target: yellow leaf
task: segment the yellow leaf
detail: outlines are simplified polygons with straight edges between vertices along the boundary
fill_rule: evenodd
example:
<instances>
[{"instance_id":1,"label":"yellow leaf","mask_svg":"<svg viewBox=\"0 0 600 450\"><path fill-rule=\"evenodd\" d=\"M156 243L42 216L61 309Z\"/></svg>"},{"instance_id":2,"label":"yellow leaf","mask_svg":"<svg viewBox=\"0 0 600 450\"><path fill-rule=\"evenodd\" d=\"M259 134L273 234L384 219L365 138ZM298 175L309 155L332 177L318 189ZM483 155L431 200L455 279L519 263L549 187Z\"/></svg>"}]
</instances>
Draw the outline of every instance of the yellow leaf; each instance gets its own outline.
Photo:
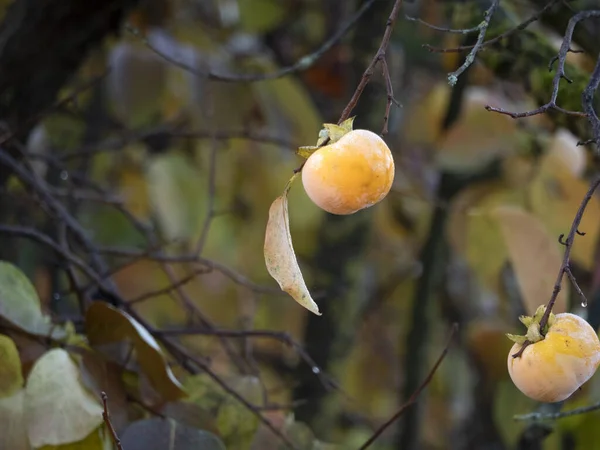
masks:
<instances>
[{"instance_id":1,"label":"yellow leaf","mask_svg":"<svg viewBox=\"0 0 600 450\"><path fill-rule=\"evenodd\" d=\"M0 434L0 449L21 450L30 450L30 446L27 434L27 427L25 419L25 413L24 409L25 401L25 392L22 388L10 397L0 398L0 422L2 430Z\"/></svg>"},{"instance_id":2,"label":"yellow leaf","mask_svg":"<svg viewBox=\"0 0 600 450\"><path fill-rule=\"evenodd\" d=\"M33 447L40 447L46 445L59 445L81 441L102 423L102 414L103 410L98 399L94 399L88 391L82 385L78 368L67 352L59 348L46 352L34 365L28 378L25 390L25 415L27 420L29 441Z\"/></svg>"},{"instance_id":3,"label":"yellow leaf","mask_svg":"<svg viewBox=\"0 0 600 450\"><path fill-rule=\"evenodd\" d=\"M0 398L13 396L12 395L23 387L23 376L21 370L21 364L19 354L16 346L12 339L4 335L0 335Z\"/></svg>"},{"instance_id":4,"label":"yellow leaf","mask_svg":"<svg viewBox=\"0 0 600 450\"><path fill-rule=\"evenodd\" d=\"M115 308L103 302L95 302L87 310L85 319L87 334L91 345L100 348L111 344L126 343L132 345L135 352L129 359L135 358L145 376L149 379L151 386L167 401L173 401L185 396L185 392L168 365L159 345L149 332L133 318L126 313Z\"/></svg>"},{"instance_id":5,"label":"yellow leaf","mask_svg":"<svg viewBox=\"0 0 600 450\"><path fill-rule=\"evenodd\" d=\"M454 250L464 258L482 285L495 292L499 292L500 274L502 268L508 258L508 251L497 222L489 214L492 209L501 205L522 205L524 196L517 190L509 189L501 183L481 183L468 188L459 194L452 203L447 228L449 241Z\"/></svg>"},{"instance_id":6,"label":"yellow leaf","mask_svg":"<svg viewBox=\"0 0 600 450\"><path fill-rule=\"evenodd\" d=\"M559 129L553 135L545 155L541 163L540 171L545 172L560 171L566 168L574 177L580 177L583 173L587 164L587 154L584 146L578 146L579 139L569 131L565 129Z\"/></svg>"},{"instance_id":7,"label":"yellow leaf","mask_svg":"<svg viewBox=\"0 0 600 450\"><path fill-rule=\"evenodd\" d=\"M493 211L493 215L498 222L508 249L511 261L518 283L527 314L533 315L539 306L548 302L552 294L562 259L559 243L550 235L542 222L537 218L523 209L512 206L500 206ZM570 285L563 277L562 289L558 295L553 311L557 313L565 312L567 308L567 302Z\"/></svg>"},{"instance_id":8,"label":"yellow leaf","mask_svg":"<svg viewBox=\"0 0 600 450\"><path fill-rule=\"evenodd\" d=\"M560 234L568 234L581 202L588 190L589 186L588 182L576 177L567 166L543 161L536 177L531 182L528 192L532 211L546 226L551 235L556 240ZM585 236L577 236L571 252L572 260L586 270L591 270L594 265L594 254L600 231L598 224L600 220L600 203L597 197L593 197L589 202L580 224L579 230L586 233Z\"/></svg>"},{"instance_id":9,"label":"yellow leaf","mask_svg":"<svg viewBox=\"0 0 600 450\"><path fill-rule=\"evenodd\" d=\"M438 139L436 158L439 165L446 170L457 172L471 172L479 170L494 159L502 155L514 153L526 136L524 132L519 129L517 121L505 115L489 113L484 110L485 105L491 104L496 106L511 107L505 99L495 95L492 91L477 87L471 87L466 90L463 109L458 120Z\"/></svg>"},{"instance_id":10,"label":"yellow leaf","mask_svg":"<svg viewBox=\"0 0 600 450\"><path fill-rule=\"evenodd\" d=\"M301 305L315 314L321 315L317 305L312 298L309 292L297 261L292 242L289 226L288 201L288 193L296 174L290 181L286 187L283 194L275 199L270 208L265 238L264 249L265 262L269 273L278 283L281 289L289 294Z\"/></svg>"}]
</instances>

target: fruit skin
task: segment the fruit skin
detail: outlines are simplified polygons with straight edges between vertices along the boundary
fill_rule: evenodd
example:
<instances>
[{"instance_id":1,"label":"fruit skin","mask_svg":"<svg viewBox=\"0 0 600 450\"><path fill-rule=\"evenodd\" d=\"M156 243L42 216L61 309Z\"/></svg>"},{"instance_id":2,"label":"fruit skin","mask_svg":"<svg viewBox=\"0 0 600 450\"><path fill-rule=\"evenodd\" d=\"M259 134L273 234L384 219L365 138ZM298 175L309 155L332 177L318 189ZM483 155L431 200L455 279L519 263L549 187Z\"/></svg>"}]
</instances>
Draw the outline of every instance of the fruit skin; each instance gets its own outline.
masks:
<instances>
[{"instance_id":1,"label":"fruit skin","mask_svg":"<svg viewBox=\"0 0 600 450\"><path fill-rule=\"evenodd\" d=\"M384 140L372 131L358 129L349 132L333 143L320 148L313 153L307 160L302 170L302 179L305 190L310 199L323 210L336 215L348 215L372 206L380 201L389 193L394 179L395 171L394 161L390 150Z\"/></svg>"},{"instance_id":2,"label":"fruit skin","mask_svg":"<svg viewBox=\"0 0 600 450\"><path fill-rule=\"evenodd\" d=\"M600 363L600 341L594 329L582 317L569 313L555 314L555 321L551 326L543 339L527 346L521 356L516 358L512 356L520 350L521 344L515 343L508 355L508 370L511 378L516 387L529 397L537 401L549 403L557 402L567 399L582 385L592 377Z\"/></svg>"}]
</instances>

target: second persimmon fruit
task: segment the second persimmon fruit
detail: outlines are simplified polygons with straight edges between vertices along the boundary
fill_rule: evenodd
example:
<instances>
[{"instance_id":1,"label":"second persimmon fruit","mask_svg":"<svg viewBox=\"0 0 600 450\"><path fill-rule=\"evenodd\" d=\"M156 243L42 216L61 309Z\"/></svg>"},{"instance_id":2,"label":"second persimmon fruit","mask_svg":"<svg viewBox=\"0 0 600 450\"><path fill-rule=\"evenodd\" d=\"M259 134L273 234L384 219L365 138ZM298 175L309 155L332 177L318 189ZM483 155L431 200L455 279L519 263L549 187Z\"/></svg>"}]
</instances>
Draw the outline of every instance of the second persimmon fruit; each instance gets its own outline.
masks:
<instances>
[{"instance_id":1,"label":"second persimmon fruit","mask_svg":"<svg viewBox=\"0 0 600 450\"><path fill-rule=\"evenodd\" d=\"M322 147L315 151L307 160L302 170L302 179L305 191L311 200L320 208L330 213L338 215L348 215L374 205L384 199L391 189L394 178L395 170L394 162L390 149L382 138L376 134L367 130L358 129L349 132L333 143Z\"/></svg>"}]
</instances>

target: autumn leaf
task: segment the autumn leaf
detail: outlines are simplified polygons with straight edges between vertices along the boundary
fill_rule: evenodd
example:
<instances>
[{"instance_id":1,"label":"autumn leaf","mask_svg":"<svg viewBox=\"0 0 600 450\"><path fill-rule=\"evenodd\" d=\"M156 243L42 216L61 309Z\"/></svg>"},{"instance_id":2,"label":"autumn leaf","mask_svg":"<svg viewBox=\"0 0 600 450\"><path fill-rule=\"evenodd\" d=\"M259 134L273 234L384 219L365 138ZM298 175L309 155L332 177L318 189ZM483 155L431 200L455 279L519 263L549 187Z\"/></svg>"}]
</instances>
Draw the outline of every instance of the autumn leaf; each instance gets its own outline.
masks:
<instances>
[{"instance_id":1,"label":"autumn leaf","mask_svg":"<svg viewBox=\"0 0 600 450\"><path fill-rule=\"evenodd\" d=\"M528 315L533 315L538 307L548 301L553 291L555 282L562 260L562 256L556 239L550 235L542 222L532 214L520 208L511 206L500 206L491 213L499 224L519 286L526 311ZM567 302L570 285L567 281L563 279L562 288L557 298L553 311L557 313L565 312L567 308Z\"/></svg>"},{"instance_id":2,"label":"autumn leaf","mask_svg":"<svg viewBox=\"0 0 600 450\"><path fill-rule=\"evenodd\" d=\"M25 414L28 427L29 441L33 447L41 447L45 445L59 445L76 442L84 439L102 423L102 414L103 410L98 400L93 397L82 385L80 373L78 367L65 350L59 348L47 351L36 363L29 374L25 390Z\"/></svg>"},{"instance_id":3,"label":"autumn leaf","mask_svg":"<svg viewBox=\"0 0 600 450\"><path fill-rule=\"evenodd\" d=\"M21 450L31 450L28 438L24 407L25 403L25 392L22 388L10 397L0 398L0 422L2 430L0 434L0 449Z\"/></svg>"},{"instance_id":4,"label":"autumn leaf","mask_svg":"<svg viewBox=\"0 0 600 450\"><path fill-rule=\"evenodd\" d=\"M3 335L0 335L0 398L9 397L11 396L23 387L23 376L21 370L21 362L17 348L13 340L7 336Z\"/></svg>"},{"instance_id":5,"label":"autumn leaf","mask_svg":"<svg viewBox=\"0 0 600 450\"><path fill-rule=\"evenodd\" d=\"M87 310L85 319L87 334L91 345L100 350L120 343L132 345L135 352L131 357L136 359L143 373L148 379L153 388L161 395L164 401L173 401L185 396L185 392L167 364L165 357L158 343L142 325L129 315L103 302L95 302ZM130 352L126 351L125 357Z\"/></svg>"},{"instance_id":6,"label":"autumn leaf","mask_svg":"<svg viewBox=\"0 0 600 450\"><path fill-rule=\"evenodd\" d=\"M150 418L152 419L141 420L133 423L126 429L121 438L123 448L129 450L225 450L225 446L218 437L209 432L193 428L179 423L173 420L158 418Z\"/></svg>"},{"instance_id":7,"label":"autumn leaf","mask_svg":"<svg viewBox=\"0 0 600 450\"><path fill-rule=\"evenodd\" d=\"M36 450L107 450L113 448L112 439L108 432L101 427L100 426L83 439L79 441L67 444L59 445L50 445L44 446Z\"/></svg>"},{"instance_id":8,"label":"autumn leaf","mask_svg":"<svg viewBox=\"0 0 600 450\"><path fill-rule=\"evenodd\" d=\"M0 317L6 320L13 325L31 334L58 339L65 337L66 333L61 327L53 325L48 317L42 313L40 302L39 298L34 286L24 273L16 266L8 262L0 261Z\"/></svg>"},{"instance_id":9,"label":"autumn leaf","mask_svg":"<svg viewBox=\"0 0 600 450\"><path fill-rule=\"evenodd\" d=\"M568 138L560 135L555 138L550 150L541 161L538 173L529 186L528 193L532 211L546 226L556 240L560 234L567 234L582 200L585 196L589 187L588 183L574 174L581 169L582 163L577 161L576 152L573 148L571 138L571 148L567 148ZM579 227L580 231L586 233L585 236L577 236L571 252L571 258L574 263L578 264L585 270L593 270L596 245L600 236L600 229L597 225L600 221L600 203L595 195L590 201L587 206ZM568 158L570 163L565 163Z\"/></svg>"},{"instance_id":10,"label":"autumn leaf","mask_svg":"<svg viewBox=\"0 0 600 450\"><path fill-rule=\"evenodd\" d=\"M298 174L295 174L288 183L282 195L276 198L270 207L264 246L264 256L268 272L278 283L281 289L289 294L301 305L315 314L321 315L317 305L312 298L309 292L297 261L292 242L289 226L288 201L288 195L291 184Z\"/></svg>"}]
</instances>

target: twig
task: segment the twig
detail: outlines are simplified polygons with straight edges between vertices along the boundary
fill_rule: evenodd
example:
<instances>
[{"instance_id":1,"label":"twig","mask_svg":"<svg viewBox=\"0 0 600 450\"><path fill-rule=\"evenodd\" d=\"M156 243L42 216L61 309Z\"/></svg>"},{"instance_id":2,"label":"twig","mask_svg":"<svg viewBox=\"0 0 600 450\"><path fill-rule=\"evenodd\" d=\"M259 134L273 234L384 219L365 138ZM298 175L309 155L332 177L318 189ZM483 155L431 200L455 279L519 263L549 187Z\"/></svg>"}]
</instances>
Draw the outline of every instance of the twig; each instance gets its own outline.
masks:
<instances>
[{"instance_id":1,"label":"twig","mask_svg":"<svg viewBox=\"0 0 600 450\"><path fill-rule=\"evenodd\" d=\"M527 28L532 23L540 19L542 15L550 9L562 0L552 0L545 5L542 9L515 27L487 41L481 43L480 49L496 43L514 34ZM466 45L450 48L442 48L434 47L428 44L424 44L423 47L429 51L435 53L456 53L468 50L472 50L476 44L470 45Z\"/></svg>"},{"instance_id":2,"label":"twig","mask_svg":"<svg viewBox=\"0 0 600 450\"><path fill-rule=\"evenodd\" d=\"M174 283L170 283L167 287L145 293L128 301L129 305L133 305L152 298L165 294L167 294L178 288L183 286L191 281L199 275L209 273L213 270L206 267L199 267L186 276L180 279Z\"/></svg>"},{"instance_id":3,"label":"twig","mask_svg":"<svg viewBox=\"0 0 600 450\"><path fill-rule=\"evenodd\" d=\"M378 428L375 432L358 450L364 450L371 446L377 438L403 414L405 410L415 403L423 390L428 386L441 363L447 354L454 335L458 328L458 324L454 323L451 328L445 347L434 365L421 385L417 388L406 402L399 409L394 415Z\"/></svg>"},{"instance_id":4,"label":"twig","mask_svg":"<svg viewBox=\"0 0 600 450\"><path fill-rule=\"evenodd\" d=\"M455 71L448 75L448 81L451 86L455 86L458 80L458 77L473 64L476 55L483 43L490 22L499 4L499 0L493 0L490 6L484 13L484 19L477 27L479 31L477 40L473 47L465 59L464 63Z\"/></svg>"},{"instance_id":5,"label":"twig","mask_svg":"<svg viewBox=\"0 0 600 450\"><path fill-rule=\"evenodd\" d=\"M520 415L516 415L512 418L517 421L531 421L535 422L546 421L550 421L572 416L583 414L595 411L600 409L600 402L595 404L567 411L552 413L541 413L537 412Z\"/></svg>"},{"instance_id":6,"label":"twig","mask_svg":"<svg viewBox=\"0 0 600 450\"><path fill-rule=\"evenodd\" d=\"M209 336L217 336L229 338L265 338L278 340L293 348L299 356L311 369L312 373L316 375L326 389L334 388L339 390L339 385L321 370L321 369L299 343L294 340L288 333L266 330L226 330L212 329L184 328L186 329L154 330L151 333L166 336L204 335Z\"/></svg>"},{"instance_id":7,"label":"twig","mask_svg":"<svg viewBox=\"0 0 600 450\"><path fill-rule=\"evenodd\" d=\"M112 439L118 450L123 450L121 442L116 432L110 419L107 401L108 399L106 392L101 392L101 394L103 405L103 411L102 416L105 423L110 432Z\"/></svg>"},{"instance_id":8,"label":"twig","mask_svg":"<svg viewBox=\"0 0 600 450\"><path fill-rule=\"evenodd\" d=\"M444 27L437 26L429 23L419 18L412 17L407 15L405 15L406 20L418 23L427 27L428 28L446 33L457 34L469 34L481 31L480 30L480 24L476 26L470 28L460 29L455 29Z\"/></svg>"},{"instance_id":9,"label":"twig","mask_svg":"<svg viewBox=\"0 0 600 450\"><path fill-rule=\"evenodd\" d=\"M353 110L356 106L365 88L373 74L377 63L381 61L386 57L386 53L389 43L395 22L399 13L402 0L396 0L389 17L386 23L386 27L384 33L380 46L372 60L364 72L358 85L355 91L347 105L344 109L338 122L339 125L344 121L349 118Z\"/></svg>"},{"instance_id":10,"label":"twig","mask_svg":"<svg viewBox=\"0 0 600 450\"><path fill-rule=\"evenodd\" d=\"M203 70L189 65L164 53L151 44L148 40L141 35L140 31L130 26L126 27L128 31L142 40L146 46L163 59L185 71L193 74L201 78L224 82L256 82L280 78L294 73L303 71L309 68L317 61L330 49L343 38L346 34L358 21L367 10L371 7L375 0L367 0L350 18L347 22L315 51L301 58L295 63L291 65L269 73L239 74L224 74L216 73L210 70Z\"/></svg>"},{"instance_id":11,"label":"twig","mask_svg":"<svg viewBox=\"0 0 600 450\"><path fill-rule=\"evenodd\" d=\"M582 20L593 17L600 17L600 10L582 11L573 16L569 21L557 58L552 61L558 61L556 72L552 84L552 91L550 101L535 110L518 113L507 111L501 108L497 108L488 105L484 106L486 110L510 116L512 118L519 118L528 117L544 113L549 110L555 110L564 114L581 117L588 117L588 112L569 111L558 106L556 102L559 91L561 78L570 83L572 81L565 75L565 67L567 55L571 47L573 33L576 26ZM596 88L591 91L592 95ZM588 85L587 91L590 86Z\"/></svg>"},{"instance_id":12,"label":"twig","mask_svg":"<svg viewBox=\"0 0 600 450\"><path fill-rule=\"evenodd\" d=\"M393 88L393 84L391 80L389 69L387 62L384 57L381 62L382 73L386 83L387 102L385 111L382 131L381 135L386 135L388 132L388 125L391 108L392 104L395 104L396 106L400 106L399 102L394 98Z\"/></svg>"}]
</instances>

